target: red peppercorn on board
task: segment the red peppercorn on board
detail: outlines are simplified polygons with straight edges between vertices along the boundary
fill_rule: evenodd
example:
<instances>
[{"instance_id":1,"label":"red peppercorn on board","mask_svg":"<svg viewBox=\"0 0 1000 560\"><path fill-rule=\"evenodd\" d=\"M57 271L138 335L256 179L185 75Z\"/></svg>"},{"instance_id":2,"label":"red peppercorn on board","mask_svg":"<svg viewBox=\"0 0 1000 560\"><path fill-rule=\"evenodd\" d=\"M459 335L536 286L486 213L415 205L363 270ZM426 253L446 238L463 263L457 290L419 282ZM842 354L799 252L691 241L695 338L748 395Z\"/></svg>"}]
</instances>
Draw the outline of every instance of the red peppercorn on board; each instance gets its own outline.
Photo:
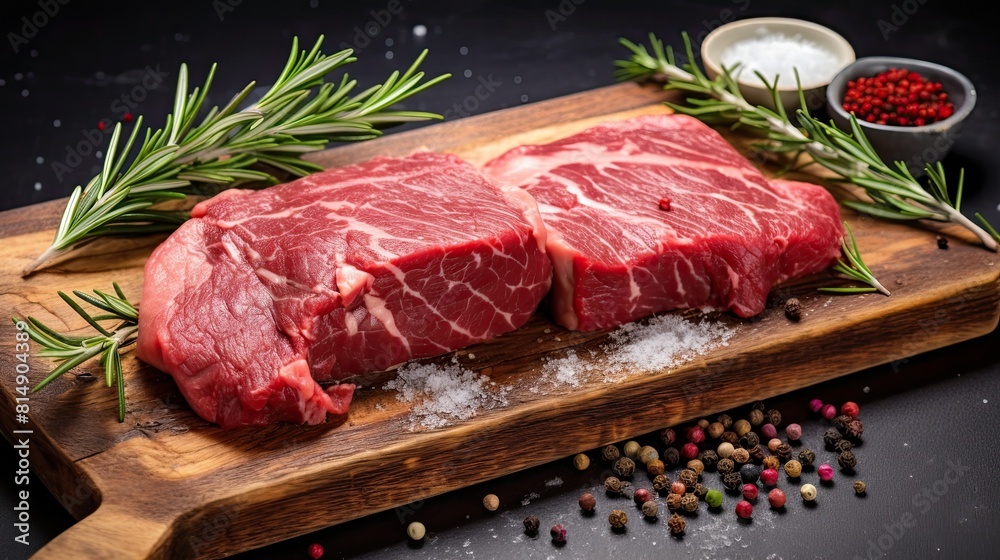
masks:
<instances>
[{"instance_id":1,"label":"red peppercorn on board","mask_svg":"<svg viewBox=\"0 0 1000 560\"><path fill-rule=\"evenodd\" d=\"M0 356L6 381L0 385L0 423L7 439L22 436L14 430L30 430L31 468L79 522L40 551L36 558L96 557L119 558L219 558L493 478L630 437L989 333L1000 318L1000 267L998 257L957 228L931 229L858 217L844 209L867 263L893 295L833 296L815 290L834 281L826 272L774 290L774 303L753 320L720 313L707 318L733 331L727 343L669 369L624 371L618 379L582 378L573 383L533 386L550 360L566 358L570 349L581 363L600 359L609 332L565 332L540 312L521 329L429 362L458 365L510 390L497 405L434 429L413 429L414 403L401 400L383 385L393 372L363 380L345 421L314 426L280 425L225 431L196 417L169 377L128 355L123 358L128 406L124 424L116 420L117 393L105 387L97 364L86 364L20 403L14 373L26 369L32 386L52 369L51 362L36 357L33 342L24 365L19 365L16 326L7 320L0 329L7 346ZM313 159L327 168L362 161L377 155L403 155L420 148L451 152L479 164L521 143L551 141L608 120L669 111L661 102L674 94L629 83L408 131L319 153ZM57 297L57 291L109 289L114 280L133 298L142 292L144 262L160 238L109 242L91 249L86 259L67 260L24 279L17 273L50 243L65 202L61 200L0 213L0 254L5 265L0 281L0 298L8 315L33 316L58 329L85 331L86 324ZM789 320L780 301L798 297L801 319ZM938 249L937 235L948 235L948 249ZM698 313L676 313L695 320ZM739 147L743 139L728 136Z\"/></svg>"}]
</instances>

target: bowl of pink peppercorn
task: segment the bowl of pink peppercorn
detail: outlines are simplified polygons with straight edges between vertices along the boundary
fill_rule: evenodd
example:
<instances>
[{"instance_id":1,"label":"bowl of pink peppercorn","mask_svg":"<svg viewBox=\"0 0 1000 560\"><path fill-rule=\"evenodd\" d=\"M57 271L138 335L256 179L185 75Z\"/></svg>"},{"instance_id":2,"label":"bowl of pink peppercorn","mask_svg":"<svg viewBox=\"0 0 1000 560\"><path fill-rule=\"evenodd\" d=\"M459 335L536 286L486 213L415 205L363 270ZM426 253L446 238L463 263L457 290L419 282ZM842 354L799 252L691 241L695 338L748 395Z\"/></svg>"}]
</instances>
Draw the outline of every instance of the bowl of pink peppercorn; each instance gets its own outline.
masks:
<instances>
[{"instance_id":1,"label":"bowl of pink peppercorn","mask_svg":"<svg viewBox=\"0 0 1000 560\"><path fill-rule=\"evenodd\" d=\"M896 162L904 162L909 172L918 176L924 174L924 166L938 163L948 154L958 137L963 124L976 106L976 91L970 80L957 70L934 62L900 57L867 57L857 59L838 73L827 87L827 105L831 120L844 132L852 133L851 116L878 156L893 170L898 170Z\"/></svg>"}]
</instances>

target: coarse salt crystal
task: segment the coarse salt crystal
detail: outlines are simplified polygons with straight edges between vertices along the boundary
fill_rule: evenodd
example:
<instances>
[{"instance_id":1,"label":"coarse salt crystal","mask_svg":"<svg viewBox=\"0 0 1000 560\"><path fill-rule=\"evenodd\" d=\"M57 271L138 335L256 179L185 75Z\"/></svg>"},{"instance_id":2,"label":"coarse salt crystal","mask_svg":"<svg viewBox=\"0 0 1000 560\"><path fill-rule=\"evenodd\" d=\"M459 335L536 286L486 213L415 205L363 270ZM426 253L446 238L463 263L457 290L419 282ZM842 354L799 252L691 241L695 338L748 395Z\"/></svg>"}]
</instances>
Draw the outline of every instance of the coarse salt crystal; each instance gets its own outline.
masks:
<instances>
[{"instance_id":1,"label":"coarse salt crystal","mask_svg":"<svg viewBox=\"0 0 1000 560\"><path fill-rule=\"evenodd\" d=\"M498 386L485 376L455 365L442 365L409 363L397 370L397 378L384 384L383 389L397 391L396 398L402 402L415 402L410 414L415 423L411 428L437 429L448 425L457 420L466 420L475 416L480 411L506 406L509 387Z\"/></svg>"},{"instance_id":2,"label":"coarse salt crystal","mask_svg":"<svg viewBox=\"0 0 1000 560\"><path fill-rule=\"evenodd\" d=\"M724 50L720 57L720 62L723 67L729 69L739 63L739 67L734 72L734 77L761 83L754 71L760 72L769 82L774 82L777 75L777 86L794 88L796 84L795 68L803 85L829 82L839 70L838 59L835 55L815 42L805 39L799 34L789 36L781 33L770 33L765 30L760 30L757 36L734 43Z\"/></svg>"}]
</instances>

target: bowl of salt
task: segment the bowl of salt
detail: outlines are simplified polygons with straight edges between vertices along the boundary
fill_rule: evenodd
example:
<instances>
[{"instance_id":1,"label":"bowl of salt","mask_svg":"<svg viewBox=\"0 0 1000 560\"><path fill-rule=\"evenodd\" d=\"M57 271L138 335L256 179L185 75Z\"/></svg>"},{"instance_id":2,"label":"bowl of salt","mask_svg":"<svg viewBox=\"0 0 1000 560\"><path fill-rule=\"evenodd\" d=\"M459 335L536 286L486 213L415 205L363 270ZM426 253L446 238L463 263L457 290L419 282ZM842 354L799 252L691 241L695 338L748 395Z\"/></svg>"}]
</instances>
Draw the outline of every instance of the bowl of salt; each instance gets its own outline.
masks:
<instances>
[{"instance_id":1,"label":"bowl of salt","mask_svg":"<svg viewBox=\"0 0 1000 560\"><path fill-rule=\"evenodd\" d=\"M772 85L776 84L780 102L787 112L792 113L801 106L798 91L800 82L809 112L824 107L826 100L826 87L841 70L855 60L855 52L849 42L835 31L815 23L795 18L763 17L739 20L720 26L707 35L701 46L701 57L707 76L713 80L727 70L736 81L743 96L749 103L775 109L771 95L758 72Z\"/></svg>"}]
</instances>

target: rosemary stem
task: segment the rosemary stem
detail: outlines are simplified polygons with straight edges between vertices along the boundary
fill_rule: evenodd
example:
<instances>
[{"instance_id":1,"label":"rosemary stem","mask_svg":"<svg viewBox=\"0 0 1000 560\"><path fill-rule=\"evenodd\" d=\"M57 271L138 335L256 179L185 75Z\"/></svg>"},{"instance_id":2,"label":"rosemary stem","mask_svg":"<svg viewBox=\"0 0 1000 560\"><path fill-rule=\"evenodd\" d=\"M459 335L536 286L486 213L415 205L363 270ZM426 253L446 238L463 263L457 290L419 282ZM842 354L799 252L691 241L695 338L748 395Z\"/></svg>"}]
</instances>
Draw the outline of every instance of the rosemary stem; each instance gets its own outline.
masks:
<instances>
[{"instance_id":1,"label":"rosemary stem","mask_svg":"<svg viewBox=\"0 0 1000 560\"><path fill-rule=\"evenodd\" d=\"M936 204L935 206L947 215L951 221L961 225L971 231L981 240L985 247L995 252L1000 251L1000 244L986 231L974 222L969 219L960 212L954 208L944 204Z\"/></svg>"}]
</instances>

